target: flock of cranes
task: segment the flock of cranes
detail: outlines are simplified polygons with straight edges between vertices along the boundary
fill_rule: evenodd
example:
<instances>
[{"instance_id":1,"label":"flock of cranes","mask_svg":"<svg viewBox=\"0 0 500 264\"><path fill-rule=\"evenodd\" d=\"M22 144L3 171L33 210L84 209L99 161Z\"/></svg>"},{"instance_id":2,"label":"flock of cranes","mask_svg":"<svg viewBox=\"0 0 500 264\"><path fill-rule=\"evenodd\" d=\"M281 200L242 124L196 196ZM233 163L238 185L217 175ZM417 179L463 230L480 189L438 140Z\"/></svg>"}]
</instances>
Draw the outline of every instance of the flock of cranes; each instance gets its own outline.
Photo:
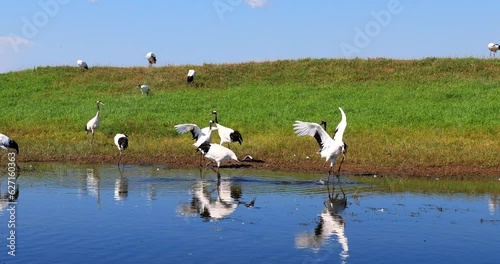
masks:
<instances>
[{"instance_id":1,"label":"flock of cranes","mask_svg":"<svg viewBox=\"0 0 500 264\"><path fill-rule=\"evenodd\" d=\"M208 127L200 128L197 124L188 123L175 125L174 127L179 134L190 132L195 143L196 151L201 153L200 160L200 167L202 163L203 156L211 161L204 166L208 166L211 163L216 162L216 173L220 178L219 169L222 162L229 160L240 161L234 152L229 148L231 143L237 142L241 145L243 141L243 137L239 131L219 124L217 111L215 109L210 113L215 116L215 121L211 120L208 123ZM338 157L342 154L343 158L339 166L338 174L347 151L347 145L343 140L343 135L347 125L346 116L343 110L339 107L341 115L341 122L337 125L333 138L329 136L326 130L326 121L322 121L321 124L300 121L296 121L293 126L295 133L299 136L309 135L316 139L320 148L318 152L325 160L323 167L330 161L330 166L327 174L330 176L335 163ZM85 127L86 134L92 133L92 144L94 141L95 133L100 124L100 106L105 104L100 101L96 101L97 111L96 115L88 121ZM114 143L119 150L118 167L122 161L123 151L128 148L128 138L126 134L122 133L117 133L114 138ZM19 153L19 147L17 143L6 135L0 134L0 147L8 151L9 147ZM217 129L220 139L220 144L212 143L212 131ZM227 142L227 147L222 145Z\"/></svg>"},{"instance_id":2,"label":"flock of cranes","mask_svg":"<svg viewBox=\"0 0 500 264\"><path fill-rule=\"evenodd\" d=\"M235 154L230 148L230 143L238 142L241 145L243 141L242 135L239 131L220 125L218 121L218 114L215 109L211 114L215 115L215 120L209 120L208 127L200 128L197 124L188 123L175 125L174 127L178 133L182 134L190 132L195 141L194 145L201 154L200 165L201 165L203 156L211 161L207 166L214 161L217 165L216 171L218 175L221 163L231 159L239 162L240 161ZM337 125L333 138L329 136L326 130L326 121L322 121L320 124L308 122L298 121L293 124L293 128L298 137L307 135L315 138L319 145L318 153L325 159L323 166L330 160L330 166L327 174L330 176L337 159L342 153L342 159L339 165L337 175L339 175L342 163L345 157L348 145L343 140L343 135L347 125L346 116L343 110L339 107L341 115L341 122ZM118 166L122 158L122 151L126 149L128 145L128 137L124 134L116 134L114 142L120 152ZM99 115L100 111L99 106L103 103L97 100L97 114L87 124L85 130L92 133L92 142L94 138L95 129L99 126ZM17 144L4 135L0 134L0 147L7 148L14 145L17 149ZM500 45L495 43L488 43L488 49L490 52L490 57L495 57L496 52L500 49ZM157 63L157 56L152 52L147 52L146 57L150 67ZM213 130L217 130L220 138L220 144L211 143L211 134ZM187 83L193 82L196 75L195 70L189 69L187 76ZM138 86L142 94L150 95L150 89L148 85L143 84ZM78 60L76 64L84 70L88 70L88 66L86 62ZM227 142L227 147L222 145Z\"/></svg>"},{"instance_id":3,"label":"flock of cranes","mask_svg":"<svg viewBox=\"0 0 500 264\"><path fill-rule=\"evenodd\" d=\"M210 113L215 116L215 120L209 120L208 127L200 128L197 124L187 123L175 125L174 127L179 134L190 133L195 141L194 146L197 152L201 152L200 161L200 167L202 163L203 156L211 161L204 166L208 166L211 163L216 163L216 173L220 177L219 170L222 162L229 160L240 162L237 156L230 148L230 143L238 142L241 145L244 139L239 131L219 124L218 120L218 112L214 110ZM322 121L321 124L301 121L295 121L293 128L297 136L310 136L314 137L319 145L319 153L325 160L323 167L330 161L330 166L328 172L329 177L332 173L332 170L338 157L342 154L342 159L339 165L337 178L347 151L347 144L343 141L343 137L347 124L345 112L339 107L341 115L341 120L337 126L333 138L329 136L326 130L326 121ZM99 106L104 104L100 101L97 101L97 113L87 124L85 129L87 133L92 131L92 143L94 139L94 132L98 128L100 121L99 115L100 111ZM119 133L114 138L114 143L117 147L119 151L119 155L118 166L122 159L122 153L128 146L128 139L127 135ZM212 143L212 131L217 129L220 139L220 144ZM227 142L227 147L222 145Z\"/></svg>"},{"instance_id":4,"label":"flock of cranes","mask_svg":"<svg viewBox=\"0 0 500 264\"><path fill-rule=\"evenodd\" d=\"M211 161L205 165L207 166L211 163L216 163L216 171L218 176L221 163L228 160L240 161L236 155L230 148L230 143L237 143L242 144L243 138L239 131L219 124L218 112L214 110L209 114L214 115L214 119L209 121L207 127L201 128L197 124L188 123L175 125L174 127L179 134L190 132L195 142L196 151L201 153L200 161L201 166L203 156ZM343 110L339 107L341 115L341 122L337 125L333 138L329 136L326 130L326 121L322 121L321 124L300 121L296 121L293 128L298 137L308 135L314 137L317 141L320 148L318 152L325 160L323 167L330 161L330 166L328 172L329 177L338 157L342 154L343 158L339 166L338 175L347 150L347 145L343 140L343 135L347 125L346 116ZM97 111L96 115L88 121L85 127L86 134L92 133L92 144L94 141L95 133L100 124L100 106L105 104L102 101L96 101ZM122 161L123 151L128 148L128 137L123 133L117 133L114 138L114 143L119 150L118 167ZM5 135L0 134L0 147L7 150L11 148L19 152L19 147L17 143ZM152 52L148 52L146 58L150 67L157 63L156 55ZM189 69L187 76L187 83L193 82L196 75L195 70ZM212 131L217 129L220 140L220 144L212 143ZM150 89L148 85L143 84L138 86L142 94L150 94ZM83 70L89 70L88 64L82 60L78 60L77 65ZM497 43L488 48L495 53L499 48ZM223 146L227 142L227 147Z\"/></svg>"},{"instance_id":5,"label":"flock of cranes","mask_svg":"<svg viewBox=\"0 0 500 264\"><path fill-rule=\"evenodd\" d=\"M148 52L146 55L146 58L149 64L149 67L152 67L157 61L156 55L152 52ZM191 84L194 80L196 76L196 71L193 69L189 69L187 75L187 82ZM140 90L142 95L143 94L149 95L150 91L151 91L149 86L145 84L140 85L142 84L138 85L138 87ZM77 61L77 66L81 68L83 72L84 71L89 69L88 64L84 61L80 59L78 60Z\"/></svg>"},{"instance_id":6,"label":"flock of cranes","mask_svg":"<svg viewBox=\"0 0 500 264\"><path fill-rule=\"evenodd\" d=\"M215 170L218 176L221 163L231 159L240 162L235 153L229 147L231 143L238 142L241 146L243 138L240 132L231 128L220 125L218 122L217 110L213 110L211 114L215 115L215 121L209 120L209 126L202 129L197 125L189 123L175 125L174 127L178 133L182 134L190 132L195 141L194 145L197 151L204 157L210 160L205 166L215 162L217 166ZM347 125L346 116L343 110L339 107L341 115L341 122L337 125L333 138L329 136L326 130L326 121L322 121L321 124L300 121L296 121L293 126L295 133L299 136L309 135L316 139L320 148L318 152L325 160L323 167L330 161L330 166L327 174L330 176L335 163L340 154L344 156L339 166L339 172L347 150L347 145L343 140L343 135ZM95 116L87 122L85 129L86 133L92 132L92 144L94 140L94 135L100 123L100 105L105 105L100 101L96 101L97 111ZM114 143L119 150L118 167L122 161L123 152L128 146L128 138L126 134L119 133L114 136ZM0 147L8 151L9 147L19 153L19 147L17 143L6 135L0 134ZM213 130L218 130L219 136L221 140L219 144L211 143L211 135ZM222 145L227 142L228 148ZM202 161L200 160L200 166Z\"/></svg>"},{"instance_id":7,"label":"flock of cranes","mask_svg":"<svg viewBox=\"0 0 500 264\"><path fill-rule=\"evenodd\" d=\"M219 176L219 169L222 162L231 159L239 162L239 161L235 153L229 148L229 144L233 142L237 142L241 145L243 141L242 135L239 131L220 125L218 122L217 110L214 110L210 113L215 115L215 122L211 119L209 122L209 126L202 129L197 125L188 123L175 125L174 127L178 133L183 134L189 132L191 133L192 137L196 141L193 145L197 148L197 152L200 152L202 156L209 159L211 161L206 166L213 162L217 164L216 172ZM220 144L211 143L211 134L213 130L217 130L220 138L221 139ZM228 147L223 146L224 143L228 143ZM215 128L211 127L215 123ZM200 166L202 161L200 159Z\"/></svg>"}]
</instances>

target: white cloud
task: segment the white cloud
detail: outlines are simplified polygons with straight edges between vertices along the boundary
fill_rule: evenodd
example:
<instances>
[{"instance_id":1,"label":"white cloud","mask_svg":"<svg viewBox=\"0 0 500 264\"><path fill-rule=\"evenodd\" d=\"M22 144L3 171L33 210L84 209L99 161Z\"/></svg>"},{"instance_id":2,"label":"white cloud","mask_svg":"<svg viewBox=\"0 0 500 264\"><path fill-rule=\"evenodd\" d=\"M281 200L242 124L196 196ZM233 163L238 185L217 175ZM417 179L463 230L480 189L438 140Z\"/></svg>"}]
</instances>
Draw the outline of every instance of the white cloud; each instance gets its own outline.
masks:
<instances>
[{"instance_id":1,"label":"white cloud","mask_svg":"<svg viewBox=\"0 0 500 264\"><path fill-rule=\"evenodd\" d=\"M4 48L9 47L13 49L17 52L22 47L29 47L31 46L35 43L27 39L19 37L15 37L0 36L0 51L4 51Z\"/></svg>"},{"instance_id":2,"label":"white cloud","mask_svg":"<svg viewBox=\"0 0 500 264\"><path fill-rule=\"evenodd\" d=\"M253 8L257 8L262 7L268 4L270 2L267 0L244 0L246 4L247 4L251 7Z\"/></svg>"}]
</instances>

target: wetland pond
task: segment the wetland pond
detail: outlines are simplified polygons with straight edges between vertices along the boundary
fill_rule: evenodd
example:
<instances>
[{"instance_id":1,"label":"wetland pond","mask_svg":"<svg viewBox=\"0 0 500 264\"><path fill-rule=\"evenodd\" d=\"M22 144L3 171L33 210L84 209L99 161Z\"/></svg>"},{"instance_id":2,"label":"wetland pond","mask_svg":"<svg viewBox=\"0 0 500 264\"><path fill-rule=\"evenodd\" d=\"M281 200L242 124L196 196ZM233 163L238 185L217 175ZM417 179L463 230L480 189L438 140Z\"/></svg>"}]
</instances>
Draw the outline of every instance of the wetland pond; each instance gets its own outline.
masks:
<instances>
[{"instance_id":1,"label":"wetland pond","mask_svg":"<svg viewBox=\"0 0 500 264\"><path fill-rule=\"evenodd\" d=\"M0 263L406 263L500 263L500 196L489 194L392 193L358 182L350 177L342 177L330 199L328 187L320 181L321 175L312 175L228 169L222 169L220 181L212 170L175 170L153 165L118 167L110 165L33 164L29 169L23 168L15 184L20 189L16 200L8 200L8 174L2 175L0 210Z\"/></svg>"}]
</instances>

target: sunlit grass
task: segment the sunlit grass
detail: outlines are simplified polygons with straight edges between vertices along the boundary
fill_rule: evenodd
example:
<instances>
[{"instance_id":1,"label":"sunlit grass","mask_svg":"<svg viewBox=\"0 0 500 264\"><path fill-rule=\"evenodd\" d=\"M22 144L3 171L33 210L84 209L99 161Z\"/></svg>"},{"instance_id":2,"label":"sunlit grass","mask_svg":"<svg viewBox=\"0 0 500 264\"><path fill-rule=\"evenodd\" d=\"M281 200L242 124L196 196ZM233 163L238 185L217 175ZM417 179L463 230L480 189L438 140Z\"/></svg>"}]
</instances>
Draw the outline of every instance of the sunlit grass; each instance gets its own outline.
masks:
<instances>
[{"instance_id":1,"label":"sunlit grass","mask_svg":"<svg viewBox=\"0 0 500 264\"><path fill-rule=\"evenodd\" d=\"M307 156L317 158L317 145L313 137L296 137L291 126L295 120L315 122L328 120L328 131L331 135L340 119L339 106L346 112L348 124L344 139L349 145L348 162L370 166L428 166L469 165L498 168L500 148L500 61L483 59L438 59L430 58L421 60L353 59L313 59L233 64L215 64L128 68L96 67L84 72L76 67L44 67L0 75L0 96L3 100L0 118L0 132L10 135L20 143L23 157L32 160L42 157L46 159L65 160L88 155L115 155L116 150L112 142L113 135L119 132L129 135L131 143L127 154L138 158L147 156L164 157L193 155L192 141L189 135L178 135L172 126L181 123L195 123L205 128L212 117L209 113L213 108L218 110L221 124L237 129L243 134L244 144L233 148L239 155L251 154L265 160L283 160L291 162L302 160ZM86 122L96 114L96 100L102 100L105 105L101 107L101 125L96 134L96 145L91 148L83 130ZM189 68L197 69L197 78L193 84L187 84L185 76ZM141 95L137 84L148 84L153 92L150 96ZM214 141L218 143L218 136L214 132Z\"/></svg>"},{"instance_id":2,"label":"sunlit grass","mask_svg":"<svg viewBox=\"0 0 500 264\"><path fill-rule=\"evenodd\" d=\"M376 188L392 192L414 192L450 194L455 193L460 193L473 195L478 194L500 194L500 179L478 179L470 180L444 179L436 177L426 178L391 177L378 177L356 176L351 176L351 179L366 184L371 185Z\"/></svg>"}]
</instances>

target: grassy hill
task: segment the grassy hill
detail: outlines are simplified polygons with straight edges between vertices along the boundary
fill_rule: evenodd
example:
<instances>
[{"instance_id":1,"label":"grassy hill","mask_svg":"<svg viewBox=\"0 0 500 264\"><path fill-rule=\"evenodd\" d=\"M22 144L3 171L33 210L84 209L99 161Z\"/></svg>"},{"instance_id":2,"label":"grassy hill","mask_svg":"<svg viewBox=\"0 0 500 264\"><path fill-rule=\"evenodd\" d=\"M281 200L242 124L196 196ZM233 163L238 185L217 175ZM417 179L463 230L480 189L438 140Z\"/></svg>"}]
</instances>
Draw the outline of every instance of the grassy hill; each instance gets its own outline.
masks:
<instances>
[{"instance_id":1,"label":"grassy hill","mask_svg":"<svg viewBox=\"0 0 500 264\"><path fill-rule=\"evenodd\" d=\"M0 132L9 135L20 144L19 161L115 162L117 150L112 141L115 134L121 132L129 135L130 145L125 158L136 163L168 163L175 159L191 159L195 157L190 135L178 135L172 126L182 123L195 123L202 127L208 126L211 109L218 109L220 124L240 130L244 139L243 145L231 146L238 156L248 154L271 163L289 163L291 168L300 168L300 164L312 164L319 169L322 161L316 153L317 145L313 137L296 137L291 126L295 120L319 122L324 119L328 122L328 131L331 135L340 120L339 106L346 112L348 125L344 137L349 146L347 170L354 173L372 172L379 168L407 169L437 166L441 168L467 166L500 175L500 60L467 58L447 59L428 58L420 60L360 59L310 59L232 64L215 64L127 68L91 67L89 71L82 71L76 67L43 67L0 75L0 95L2 102L0 121ZM101 100L101 125L96 134L96 141L92 147L84 130L85 124L96 114L96 100ZM193 84L186 83L186 75L189 68L197 69L197 77ZM149 96L141 95L138 84L148 84L153 92ZM218 135L214 132L213 141L219 143Z\"/></svg>"}]
</instances>

